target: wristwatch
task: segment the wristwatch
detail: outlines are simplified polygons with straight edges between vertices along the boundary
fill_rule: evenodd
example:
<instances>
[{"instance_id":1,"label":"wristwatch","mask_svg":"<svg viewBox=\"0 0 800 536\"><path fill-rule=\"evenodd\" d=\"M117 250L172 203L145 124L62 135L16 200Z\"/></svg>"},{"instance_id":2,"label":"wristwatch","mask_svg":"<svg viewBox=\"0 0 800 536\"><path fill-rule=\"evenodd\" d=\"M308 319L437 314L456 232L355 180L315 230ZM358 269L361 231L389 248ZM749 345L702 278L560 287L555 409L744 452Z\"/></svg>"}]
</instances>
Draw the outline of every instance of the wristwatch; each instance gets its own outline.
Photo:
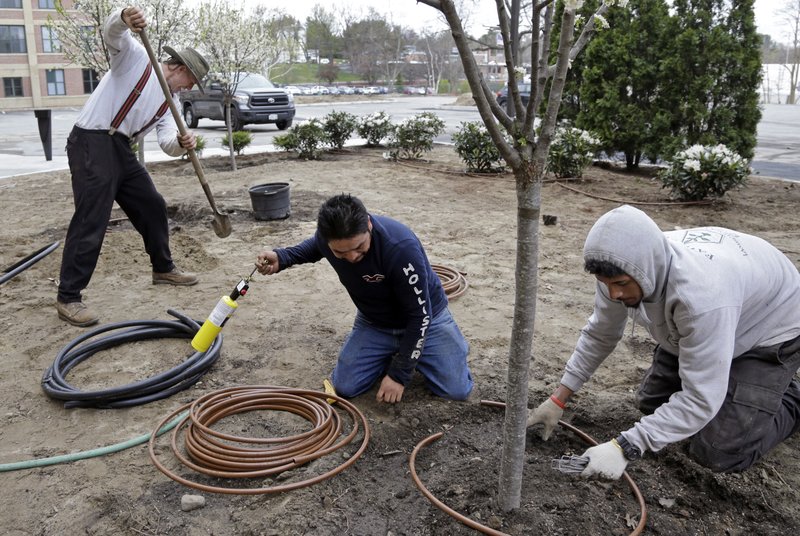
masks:
<instances>
[{"instance_id":1,"label":"wristwatch","mask_svg":"<svg viewBox=\"0 0 800 536\"><path fill-rule=\"evenodd\" d=\"M635 461L641 459L642 453L640 449L630 444L621 433L616 439L616 441L619 445L623 452L624 457L629 461Z\"/></svg>"}]
</instances>

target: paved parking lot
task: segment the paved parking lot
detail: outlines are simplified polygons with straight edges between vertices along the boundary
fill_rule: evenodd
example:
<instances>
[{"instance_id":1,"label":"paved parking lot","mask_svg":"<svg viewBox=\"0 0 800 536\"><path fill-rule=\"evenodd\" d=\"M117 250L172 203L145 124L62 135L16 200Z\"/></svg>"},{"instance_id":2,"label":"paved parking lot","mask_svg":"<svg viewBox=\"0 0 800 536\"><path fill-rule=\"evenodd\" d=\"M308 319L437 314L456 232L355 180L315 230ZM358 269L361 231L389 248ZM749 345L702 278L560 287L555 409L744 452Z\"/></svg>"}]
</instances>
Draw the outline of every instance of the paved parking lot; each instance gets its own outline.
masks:
<instances>
[{"instance_id":1,"label":"paved parking lot","mask_svg":"<svg viewBox=\"0 0 800 536\"><path fill-rule=\"evenodd\" d=\"M26 174L67 168L64 146L66 138L78 114L78 109L65 108L52 111L52 160L47 162L39 134L37 121L32 111L0 112L0 179ZM752 167L756 175L778 178L800 182L800 105L788 105L764 104L762 119L758 127L758 140ZM295 122L315 117L322 117L334 109L361 115L380 110L386 111L397 121L423 111L434 111L445 121L447 132L439 141L449 141L449 136L463 121L478 120L478 115L474 108L465 106L451 106L455 98L448 96L388 96L384 100L347 102L340 98L335 102L298 106ZM223 154L218 141L224 134L224 125L219 121L201 120L196 131L207 139L207 154ZM247 129L253 133L254 140L249 151L263 151L270 149L272 137L280 133L274 125L247 125ZM152 133L145 141L146 160L153 162L171 158L161 152Z\"/></svg>"}]
</instances>

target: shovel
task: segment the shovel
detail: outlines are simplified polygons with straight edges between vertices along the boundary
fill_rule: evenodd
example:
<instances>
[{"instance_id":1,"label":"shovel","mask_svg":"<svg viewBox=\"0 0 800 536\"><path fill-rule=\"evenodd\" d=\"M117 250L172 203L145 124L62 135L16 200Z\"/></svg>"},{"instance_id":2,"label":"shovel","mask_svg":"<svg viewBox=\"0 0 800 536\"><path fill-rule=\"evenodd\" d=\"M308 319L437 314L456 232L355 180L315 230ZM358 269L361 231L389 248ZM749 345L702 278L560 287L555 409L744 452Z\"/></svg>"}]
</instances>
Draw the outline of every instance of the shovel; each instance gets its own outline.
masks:
<instances>
[{"instance_id":1,"label":"shovel","mask_svg":"<svg viewBox=\"0 0 800 536\"><path fill-rule=\"evenodd\" d=\"M220 213L216 206L212 193L208 184L205 179L203 170L194 149L188 149L187 151L196 173L212 209L214 218L212 226L216 235L221 238L227 237L232 233L232 228L229 216L225 214ZM145 30L143 28L139 33L140 37L149 57L177 126L181 135L185 135L187 130L173 100L172 95L150 44Z\"/></svg>"}]
</instances>

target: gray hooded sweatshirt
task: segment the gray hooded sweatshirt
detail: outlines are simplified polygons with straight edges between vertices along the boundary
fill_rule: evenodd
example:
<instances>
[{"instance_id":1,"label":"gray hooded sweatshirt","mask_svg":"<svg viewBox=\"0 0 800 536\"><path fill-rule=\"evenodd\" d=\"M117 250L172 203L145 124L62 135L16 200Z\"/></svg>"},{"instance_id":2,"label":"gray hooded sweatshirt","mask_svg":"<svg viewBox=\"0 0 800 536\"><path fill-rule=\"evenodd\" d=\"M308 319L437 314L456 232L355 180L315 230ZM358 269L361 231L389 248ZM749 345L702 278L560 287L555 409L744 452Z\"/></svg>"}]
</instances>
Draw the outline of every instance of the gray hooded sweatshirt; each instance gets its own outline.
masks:
<instances>
[{"instance_id":1,"label":"gray hooded sweatshirt","mask_svg":"<svg viewBox=\"0 0 800 536\"><path fill-rule=\"evenodd\" d=\"M644 298L637 308L628 308L620 302L611 300L606 286L597 281L594 310L582 332L560 382L575 392L585 383L621 339L629 316L648 331L653 339L666 351L678 356L682 388L652 414L644 417L623 435L629 442L642 450L658 451L668 444L690 437L702 429L717 413L726 397L731 361L752 348L771 346L800 336L800 272L785 255L762 239L725 228L710 227L664 232L643 212L630 206L622 206L603 215L590 230L584 246L584 259L608 261L619 267L640 285Z\"/></svg>"}]
</instances>

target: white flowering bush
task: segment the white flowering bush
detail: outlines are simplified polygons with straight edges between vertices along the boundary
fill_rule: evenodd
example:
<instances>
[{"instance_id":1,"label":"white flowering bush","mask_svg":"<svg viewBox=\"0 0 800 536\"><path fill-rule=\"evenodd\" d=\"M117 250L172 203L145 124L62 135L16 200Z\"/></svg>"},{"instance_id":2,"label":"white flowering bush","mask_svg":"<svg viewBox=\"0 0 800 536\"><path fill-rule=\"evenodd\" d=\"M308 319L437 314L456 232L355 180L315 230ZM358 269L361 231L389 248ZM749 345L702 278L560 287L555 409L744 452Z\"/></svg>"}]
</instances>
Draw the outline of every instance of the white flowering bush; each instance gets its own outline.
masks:
<instances>
[{"instance_id":1,"label":"white flowering bush","mask_svg":"<svg viewBox=\"0 0 800 536\"><path fill-rule=\"evenodd\" d=\"M389 115L382 111L380 111L361 117L356 128L360 137L366 139L368 146L376 146L380 145L382 140L388 137L394 129Z\"/></svg>"},{"instance_id":2,"label":"white flowering bush","mask_svg":"<svg viewBox=\"0 0 800 536\"><path fill-rule=\"evenodd\" d=\"M390 135L389 145L390 149L389 154L392 159L419 159L423 153L432 151L434 138L445 131L445 122L432 112L423 112L407 119L396 125Z\"/></svg>"},{"instance_id":3,"label":"white flowering bush","mask_svg":"<svg viewBox=\"0 0 800 536\"><path fill-rule=\"evenodd\" d=\"M568 125L557 126L548 154L547 171L552 172L558 179L567 177L576 178L582 177L584 171L592 162L600 146L600 141L588 132Z\"/></svg>"},{"instance_id":4,"label":"white flowering bush","mask_svg":"<svg viewBox=\"0 0 800 536\"><path fill-rule=\"evenodd\" d=\"M452 135L455 151L466 164L468 172L483 173L489 173L502 170L504 166L502 157L483 122L477 121L462 122L460 128Z\"/></svg>"},{"instance_id":5,"label":"white flowering bush","mask_svg":"<svg viewBox=\"0 0 800 536\"><path fill-rule=\"evenodd\" d=\"M673 199L688 201L702 200L711 197L721 198L727 191L744 184L750 172L748 162L724 145L720 144L715 146L695 145L675 155L671 160L668 167L657 174L664 188L669 188Z\"/></svg>"}]
</instances>

